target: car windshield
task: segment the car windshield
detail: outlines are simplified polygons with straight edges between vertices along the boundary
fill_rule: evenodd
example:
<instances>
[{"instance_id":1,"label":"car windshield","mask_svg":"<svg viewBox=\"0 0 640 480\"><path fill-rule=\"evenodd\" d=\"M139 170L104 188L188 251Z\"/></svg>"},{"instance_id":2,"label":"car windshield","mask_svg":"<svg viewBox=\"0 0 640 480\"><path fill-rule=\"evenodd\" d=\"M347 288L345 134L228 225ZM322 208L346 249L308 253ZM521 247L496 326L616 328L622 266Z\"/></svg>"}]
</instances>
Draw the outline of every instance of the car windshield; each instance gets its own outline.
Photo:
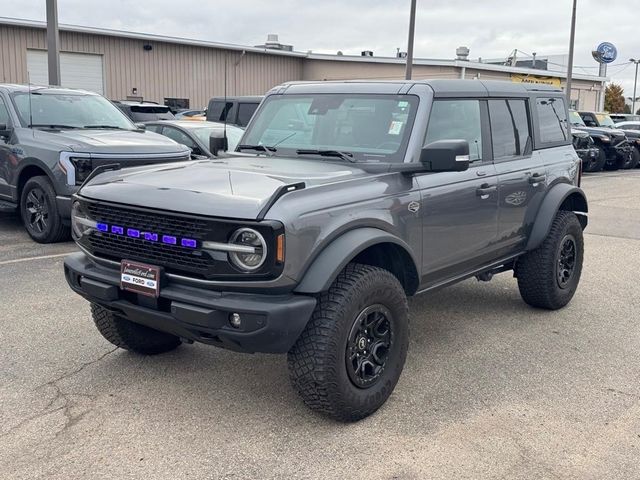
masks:
<instances>
[{"instance_id":1,"label":"car windshield","mask_svg":"<svg viewBox=\"0 0 640 480\"><path fill-rule=\"evenodd\" d=\"M571 125L576 126L582 126L582 127L586 126L580 115L575 111L570 111L569 113L569 117Z\"/></svg>"},{"instance_id":2,"label":"car windshield","mask_svg":"<svg viewBox=\"0 0 640 480\"><path fill-rule=\"evenodd\" d=\"M603 114L596 114L596 116L600 125L606 127L615 128L615 125L613 121L609 115Z\"/></svg>"},{"instance_id":3,"label":"car windshield","mask_svg":"<svg viewBox=\"0 0 640 480\"><path fill-rule=\"evenodd\" d=\"M209 139L212 132L222 132L222 127L216 127L201 127L190 129L197 138L208 148L209 144ZM231 151L235 150L244 132L242 129L228 125L226 128L226 133L228 141L228 150Z\"/></svg>"},{"instance_id":4,"label":"car windshield","mask_svg":"<svg viewBox=\"0 0 640 480\"><path fill-rule=\"evenodd\" d=\"M257 112L243 138L241 147L275 147L279 155L294 155L311 154L311 158L317 157L311 151L318 152L317 158L327 159L332 157L320 157L321 152L345 153L355 161L402 162L416 113L419 98L409 95L342 94L313 94L309 95L275 95L267 97Z\"/></svg>"},{"instance_id":5,"label":"car windshield","mask_svg":"<svg viewBox=\"0 0 640 480\"><path fill-rule=\"evenodd\" d=\"M20 118L22 125L27 126L31 125L41 127L98 128L106 128L134 130L135 126L131 123L121 111L105 98L97 95L58 93L43 93L35 91L30 94L26 92L14 93L12 97Z\"/></svg>"}]
</instances>

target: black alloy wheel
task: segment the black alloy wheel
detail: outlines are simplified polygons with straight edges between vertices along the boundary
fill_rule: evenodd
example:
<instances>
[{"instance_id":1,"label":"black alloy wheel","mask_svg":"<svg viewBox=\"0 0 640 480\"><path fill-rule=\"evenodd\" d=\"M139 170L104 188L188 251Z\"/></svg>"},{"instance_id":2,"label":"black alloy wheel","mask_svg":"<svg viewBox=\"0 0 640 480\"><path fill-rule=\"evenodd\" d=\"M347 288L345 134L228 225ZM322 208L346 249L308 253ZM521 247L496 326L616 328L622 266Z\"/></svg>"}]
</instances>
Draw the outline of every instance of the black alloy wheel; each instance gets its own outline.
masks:
<instances>
[{"instance_id":1,"label":"black alloy wheel","mask_svg":"<svg viewBox=\"0 0 640 480\"><path fill-rule=\"evenodd\" d=\"M575 270L577 250L575 238L572 235L568 234L561 241L557 256L556 274L558 286L562 289L566 289L570 284Z\"/></svg>"},{"instance_id":2,"label":"black alloy wheel","mask_svg":"<svg viewBox=\"0 0 640 480\"><path fill-rule=\"evenodd\" d=\"M30 190L26 197L25 209L27 214L25 220L29 229L38 234L41 234L47 230L49 223L49 216L50 214L45 192L40 187L36 186Z\"/></svg>"},{"instance_id":3,"label":"black alloy wheel","mask_svg":"<svg viewBox=\"0 0 640 480\"><path fill-rule=\"evenodd\" d=\"M358 388L368 388L376 384L380 378L385 368L388 355L393 343L392 317L390 311L382 305L376 304L364 309L357 317L352 327L348 338L345 357L347 370L350 379Z\"/></svg>"}]
</instances>

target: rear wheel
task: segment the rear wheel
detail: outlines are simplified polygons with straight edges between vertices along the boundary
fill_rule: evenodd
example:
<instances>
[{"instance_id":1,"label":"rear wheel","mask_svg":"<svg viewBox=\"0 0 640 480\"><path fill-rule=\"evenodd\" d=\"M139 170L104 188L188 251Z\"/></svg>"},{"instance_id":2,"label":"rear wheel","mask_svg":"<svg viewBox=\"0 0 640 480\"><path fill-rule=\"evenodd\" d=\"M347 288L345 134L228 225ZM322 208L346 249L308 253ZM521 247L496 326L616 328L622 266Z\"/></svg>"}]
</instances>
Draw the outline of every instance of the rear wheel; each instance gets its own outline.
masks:
<instances>
[{"instance_id":1,"label":"rear wheel","mask_svg":"<svg viewBox=\"0 0 640 480\"><path fill-rule=\"evenodd\" d=\"M98 330L106 340L116 346L132 352L147 355L151 355L158 354L170 351L176 348L181 344L181 340L176 336L156 330L150 328L127 320L111 311L104 308L99 305L92 303L91 308L93 320Z\"/></svg>"},{"instance_id":2,"label":"rear wheel","mask_svg":"<svg viewBox=\"0 0 640 480\"><path fill-rule=\"evenodd\" d=\"M549 233L541 245L517 260L516 273L520 293L524 301L534 307L554 310L564 307L572 298L577 288L580 278L583 260L583 230L577 217L573 212L565 211L559 211L554 219Z\"/></svg>"},{"instance_id":3,"label":"rear wheel","mask_svg":"<svg viewBox=\"0 0 640 480\"><path fill-rule=\"evenodd\" d=\"M31 238L40 243L53 243L68 238L70 231L68 227L64 225L60 216L57 208L55 191L49 179L45 176L37 176L29 179L23 187L20 202L20 212L23 223L27 231Z\"/></svg>"},{"instance_id":4,"label":"rear wheel","mask_svg":"<svg viewBox=\"0 0 640 480\"><path fill-rule=\"evenodd\" d=\"M408 347L408 307L405 293L397 278L385 269L358 264L349 264L337 278L327 292L321 295L311 319L303 332L288 354L288 364L291 382L308 407L340 421L357 421L371 414L384 404L396 385L403 368Z\"/></svg>"}]
</instances>

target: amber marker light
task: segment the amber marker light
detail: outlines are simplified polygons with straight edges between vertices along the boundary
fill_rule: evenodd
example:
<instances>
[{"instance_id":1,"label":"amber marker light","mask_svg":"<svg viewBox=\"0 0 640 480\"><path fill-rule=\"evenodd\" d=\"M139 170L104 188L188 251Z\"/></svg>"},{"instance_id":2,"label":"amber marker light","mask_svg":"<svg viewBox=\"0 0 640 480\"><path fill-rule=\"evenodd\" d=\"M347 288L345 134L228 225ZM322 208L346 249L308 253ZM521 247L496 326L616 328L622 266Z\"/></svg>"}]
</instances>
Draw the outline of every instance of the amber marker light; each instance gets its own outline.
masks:
<instances>
[{"instance_id":1,"label":"amber marker light","mask_svg":"<svg viewBox=\"0 0 640 480\"><path fill-rule=\"evenodd\" d=\"M276 260L279 264L284 262L284 253L285 255L284 247L284 234L281 234L277 236L276 243Z\"/></svg>"}]
</instances>

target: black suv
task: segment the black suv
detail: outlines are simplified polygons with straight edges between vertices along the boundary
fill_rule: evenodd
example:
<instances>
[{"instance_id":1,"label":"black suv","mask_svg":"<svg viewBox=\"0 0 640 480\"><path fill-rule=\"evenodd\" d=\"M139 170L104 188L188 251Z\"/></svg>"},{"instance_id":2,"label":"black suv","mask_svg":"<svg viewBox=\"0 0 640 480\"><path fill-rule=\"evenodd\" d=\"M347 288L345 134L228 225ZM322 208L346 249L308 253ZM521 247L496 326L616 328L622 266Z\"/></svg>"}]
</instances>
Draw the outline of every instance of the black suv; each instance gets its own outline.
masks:
<instances>
[{"instance_id":1,"label":"black suv","mask_svg":"<svg viewBox=\"0 0 640 480\"><path fill-rule=\"evenodd\" d=\"M188 160L190 152L187 148L157 134L138 128L106 99L95 93L70 89L0 84L0 202L12 209L18 208L27 231L34 240L43 243L58 241L68 236L72 195L96 168L110 164L126 166L175 161Z\"/></svg>"},{"instance_id":2,"label":"black suv","mask_svg":"<svg viewBox=\"0 0 640 480\"><path fill-rule=\"evenodd\" d=\"M143 354L158 354L195 341L244 352L287 353L291 382L309 407L343 421L355 421L372 413L386 401L401 375L409 343L408 296L441 288L471 277L487 281L500 272L513 271L523 300L533 307L555 310L567 305L577 289L583 262L583 230L587 224L587 201L579 185L581 163L571 143L564 92L548 86L485 81L437 80L423 81L294 83L271 89L249 125L235 153L216 159L101 173L78 192L73 208L73 234L82 251L65 258L65 276L71 288L91 302L93 319L100 333L115 346Z\"/></svg>"},{"instance_id":3,"label":"black suv","mask_svg":"<svg viewBox=\"0 0 640 480\"><path fill-rule=\"evenodd\" d=\"M632 147L624 131L616 128L614 123L607 113L580 111L578 113L581 121L572 114L571 121L574 128L585 131L591 135L599 152L597 161L586 167L584 171L598 171L604 168L606 170L616 170L620 168L629 168L636 158L637 151Z\"/></svg>"}]
</instances>

